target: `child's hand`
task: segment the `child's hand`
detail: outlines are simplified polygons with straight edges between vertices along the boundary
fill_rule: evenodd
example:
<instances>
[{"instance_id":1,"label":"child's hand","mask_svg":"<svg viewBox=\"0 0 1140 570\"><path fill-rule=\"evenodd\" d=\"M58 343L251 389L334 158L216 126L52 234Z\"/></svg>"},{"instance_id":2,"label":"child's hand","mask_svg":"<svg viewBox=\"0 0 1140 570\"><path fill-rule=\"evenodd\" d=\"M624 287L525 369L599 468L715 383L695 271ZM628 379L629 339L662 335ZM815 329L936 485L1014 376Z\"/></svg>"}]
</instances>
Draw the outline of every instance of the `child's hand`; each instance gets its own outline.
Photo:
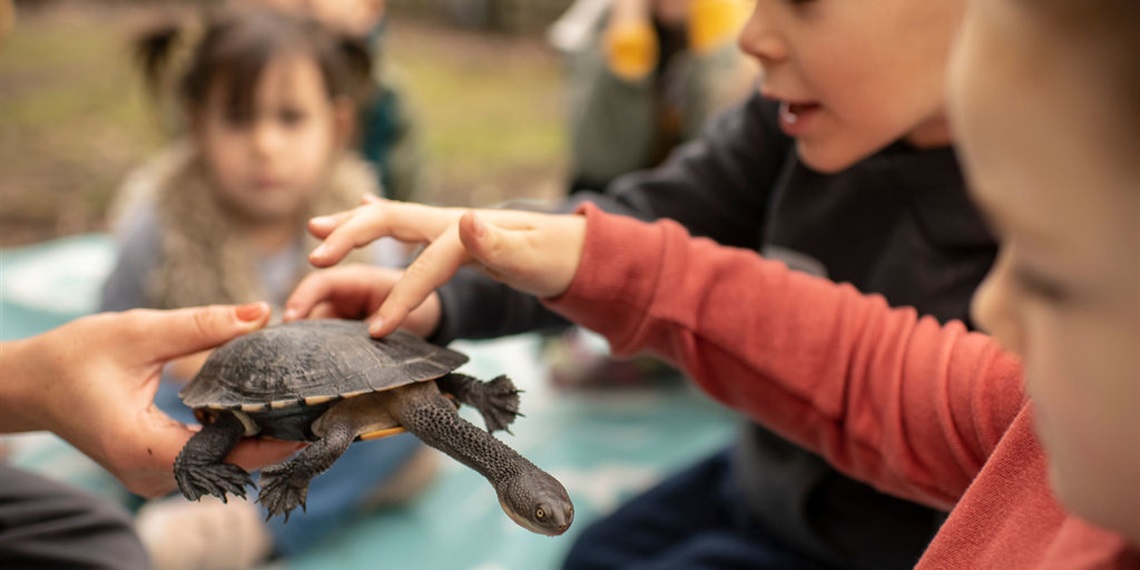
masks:
<instances>
[{"instance_id":1,"label":"child's hand","mask_svg":"<svg viewBox=\"0 0 1140 570\"><path fill-rule=\"evenodd\" d=\"M404 273L398 270L366 265L346 265L314 272L305 277L286 301L284 318L286 322L307 318L339 318L356 319L372 317ZM438 295L433 292L420 305L410 312L402 324L402 328L421 338L429 336L438 328L441 315L441 307Z\"/></svg>"},{"instance_id":2,"label":"child's hand","mask_svg":"<svg viewBox=\"0 0 1140 570\"><path fill-rule=\"evenodd\" d=\"M194 432L157 409L153 403L164 362L209 348L265 325L269 315L268 305L258 304L238 308L221 306L169 311L139 310L84 317L36 337L4 344L4 353L0 424L3 432L51 430L102 465L134 493L155 497L174 489L173 461ZM227 459L249 470L278 461L299 449L297 443L271 440L243 440Z\"/></svg>"},{"instance_id":3,"label":"child's hand","mask_svg":"<svg viewBox=\"0 0 1140 570\"><path fill-rule=\"evenodd\" d=\"M352 249L386 236L409 242L427 243L426 247L395 284L380 288L388 290L370 327L373 336L382 336L393 331L438 287L450 279L461 266L473 261L490 276L521 291L541 297L557 296L568 288L580 261L585 237L585 218L573 215L554 215L508 210L485 210L471 211L381 200L369 200L366 204L353 210L315 219L310 222L310 230L325 242L309 256L313 264L321 267L335 264ZM360 293L342 293L326 290L317 298L360 297ZM334 287L352 288L358 286L343 283Z\"/></svg>"}]
</instances>

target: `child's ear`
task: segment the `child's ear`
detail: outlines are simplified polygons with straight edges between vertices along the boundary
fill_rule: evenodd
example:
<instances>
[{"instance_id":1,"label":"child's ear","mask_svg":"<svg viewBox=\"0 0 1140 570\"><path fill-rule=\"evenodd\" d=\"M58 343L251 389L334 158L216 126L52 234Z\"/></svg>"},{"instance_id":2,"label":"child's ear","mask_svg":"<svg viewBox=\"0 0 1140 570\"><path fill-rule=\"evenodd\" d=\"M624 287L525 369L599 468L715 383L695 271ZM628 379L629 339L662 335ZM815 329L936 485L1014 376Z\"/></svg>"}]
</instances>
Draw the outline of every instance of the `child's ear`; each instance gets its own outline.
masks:
<instances>
[{"instance_id":1,"label":"child's ear","mask_svg":"<svg viewBox=\"0 0 1140 570\"><path fill-rule=\"evenodd\" d=\"M354 141L354 137L356 133L356 107L348 96L339 96L333 99L333 110L334 132L335 140L339 149L344 149L349 147Z\"/></svg>"}]
</instances>

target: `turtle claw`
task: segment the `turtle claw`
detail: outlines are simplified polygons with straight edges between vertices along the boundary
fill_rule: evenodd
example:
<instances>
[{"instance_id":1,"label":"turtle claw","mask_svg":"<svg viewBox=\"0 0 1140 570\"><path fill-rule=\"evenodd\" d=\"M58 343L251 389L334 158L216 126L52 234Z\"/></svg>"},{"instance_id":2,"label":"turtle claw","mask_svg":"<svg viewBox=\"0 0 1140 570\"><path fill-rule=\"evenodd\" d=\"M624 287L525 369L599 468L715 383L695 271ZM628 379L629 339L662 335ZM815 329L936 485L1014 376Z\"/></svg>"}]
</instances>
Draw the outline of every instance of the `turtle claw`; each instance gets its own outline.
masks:
<instances>
[{"instance_id":1,"label":"turtle claw","mask_svg":"<svg viewBox=\"0 0 1140 570\"><path fill-rule=\"evenodd\" d=\"M299 505L305 512L308 486L309 481L295 481L293 470L283 466L273 466L262 470L260 477L260 489L258 501L267 511L266 521L276 515L283 515L287 524L290 512Z\"/></svg>"},{"instance_id":2,"label":"turtle claw","mask_svg":"<svg viewBox=\"0 0 1140 570\"><path fill-rule=\"evenodd\" d=\"M472 393L472 405L480 411L484 418L487 431L493 433L501 430L510 433L509 426L521 415L518 411L519 407L519 395L521 391L516 388L511 380L506 375L501 375L482 385L482 389Z\"/></svg>"},{"instance_id":3,"label":"turtle claw","mask_svg":"<svg viewBox=\"0 0 1140 570\"><path fill-rule=\"evenodd\" d=\"M211 464L183 467L175 472L176 482L183 495L190 500L197 501L204 495L211 495L220 499L223 503L227 502L227 493L246 499L246 487L254 485L250 476L244 469L235 465L223 463Z\"/></svg>"}]
</instances>

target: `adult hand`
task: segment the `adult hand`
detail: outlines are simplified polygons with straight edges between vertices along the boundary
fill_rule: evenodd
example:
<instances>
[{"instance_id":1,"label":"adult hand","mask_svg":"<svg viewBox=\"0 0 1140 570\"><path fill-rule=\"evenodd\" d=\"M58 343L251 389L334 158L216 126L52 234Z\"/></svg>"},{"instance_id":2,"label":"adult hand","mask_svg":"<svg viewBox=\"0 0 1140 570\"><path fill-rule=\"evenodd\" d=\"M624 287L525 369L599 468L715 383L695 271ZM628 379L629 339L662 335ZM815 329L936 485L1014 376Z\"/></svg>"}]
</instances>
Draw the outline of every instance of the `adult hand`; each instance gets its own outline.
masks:
<instances>
[{"instance_id":1,"label":"adult hand","mask_svg":"<svg viewBox=\"0 0 1140 570\"><path fill-rule=\"evenodd\" d=\"M330 268L311 273L303 279L286 301L284 319L287 322L305 318L334 318L363 319L371 317L376 312L403 275L402 271L374 266L354 264ZM401 325L407 331L422 338L429 336L438 328L441 316L441 306L438 294L431 292L424 301L411 311Z\"/></svg>"},{"instance_id":2,"label":"adult hand","mask_svg":"<svg viewBox=\"0 0 1140 570\"><path fill-rule=\"evenodd\" d=\"M157 409L152 402L166 361L213 347L266 325L270 311L265 303L236 306L216 306L168 311L136 310L87 316L35 337L2 344L3 381L0 386L0 432L51 430L102 465L134 492L144 496L158 496L174 489L173 460L195 432ZM282 460L301 446L293 442L254 439L242 441L227 460L250 470Z\"/></svg>"},{"instance_id":3,"label":"adult hand","mask_svg":"<svg viewBox=\"0 0 1140 570\"><path fill-rule=\"evenodd\" d=\"M327 267L341 260L352 249L386 236L407 242L427 244L400 279L370 300L382 299L370 326L372 336L382 336L395 330L405 318L463 265L472 262L490 276L524 292L541 297L557 296L568 288L580 261L585 238L585 218L577 215L556 215L507 210L468 210L372 199L356 209L310 220L310 232L325 241L310 256L310 262L319 267ZM321 298L360 296L361 292L341 294L326 289ZM334 285L351 290L360 283Z\"/></svg>"}]
</instances>

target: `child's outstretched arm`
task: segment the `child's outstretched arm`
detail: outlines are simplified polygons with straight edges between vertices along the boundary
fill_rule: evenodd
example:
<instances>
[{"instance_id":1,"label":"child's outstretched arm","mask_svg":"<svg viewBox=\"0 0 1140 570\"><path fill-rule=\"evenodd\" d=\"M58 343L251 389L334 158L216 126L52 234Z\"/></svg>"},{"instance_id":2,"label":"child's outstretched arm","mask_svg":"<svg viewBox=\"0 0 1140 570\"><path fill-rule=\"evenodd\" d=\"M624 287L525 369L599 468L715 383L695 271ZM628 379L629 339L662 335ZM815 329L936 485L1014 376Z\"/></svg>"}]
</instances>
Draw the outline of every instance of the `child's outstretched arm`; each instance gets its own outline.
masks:
<instances>
[{"instance_id":1,"label":"child's outstretched arm","mask_svg":"<svg viewBox=\"0 0 1140 570\"><path fill-rule=\"evenodd\" d=\"M650 350L680 365L715 398L820 453L838 467L887 491L948 509L965 490L1025 404L1019 362L982 334L970 333L958 322L943 327L933 319L919 319L912 309L891 309L882 298L787 269L782 263L764 260L753 252L718 246L707 239L693 239L675 222L644 223L584 206L584 216L557 216L520 212L447 210L402 204L378 204L314 224L327 238L325 251L342 252L381 235L417 236L432 244L395 286L379 312L387 319L398 319L465 263L473 260L496 279L540 297L555 311L606 336L618 355ZM400 292L396 309L384 313ZM386 319L383 329L392 329L398 324Z\"/></svg>"}]
</instances>

